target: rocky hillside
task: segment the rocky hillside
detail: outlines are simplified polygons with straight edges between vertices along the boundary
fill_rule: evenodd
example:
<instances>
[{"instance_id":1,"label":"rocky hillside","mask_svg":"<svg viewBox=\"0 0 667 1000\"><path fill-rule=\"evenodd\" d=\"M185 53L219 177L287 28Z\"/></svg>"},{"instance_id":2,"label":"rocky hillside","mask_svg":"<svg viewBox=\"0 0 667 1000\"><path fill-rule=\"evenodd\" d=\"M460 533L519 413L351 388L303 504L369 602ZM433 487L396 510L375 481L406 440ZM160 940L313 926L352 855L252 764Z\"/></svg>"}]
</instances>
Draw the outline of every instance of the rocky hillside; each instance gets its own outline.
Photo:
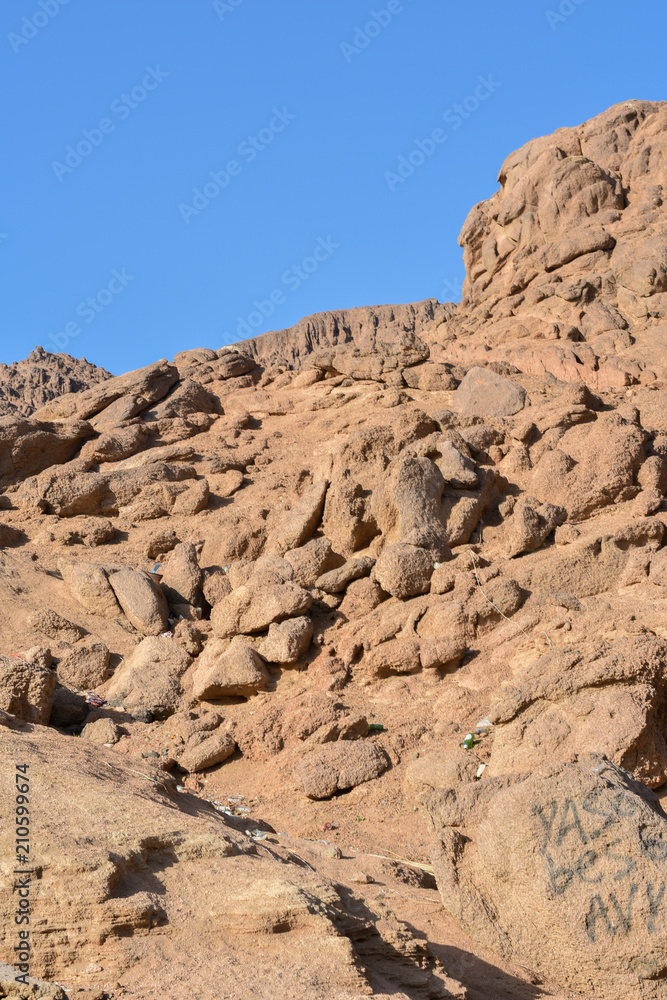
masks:
<instances>
[{"instance_id":1,"label":"rocky hillside","mask_svg":"<svg viewBox=\"0 0 667 1000\"><path fill-rule=\"evenodd\" d=\"M28 416L36 409L58 396L82 390L112 377L111 373L87 362L85 358L79 360L67 354L52 354L38 346L26 359L10 364L0 364L0 416Z\"/></svg>"},{"instance_id":2,"label":"rocky hillside","mask_svg":"<svg viewBox=\"0 0 667 1000\"><path fill-rule=\"evenodd\" d=\"M530 143L505 161L498 194L474 208L462 231L468 278L460 305L430 303L325 314L236 348L198 349L51 400L31 414L0 419L0 737L3 801L14 803L19 763L28 765L31 819L33 996L89 998L402 998L667 1000L667 815L667 377L664 176L667 159L667 105L629 101L582 125ZM0 961L16 965L14 865L0 864ZM1 858L16 856L13 823L0 828ZM0 965L0 987L16 993L16 971Z\"/></svg>"}]
</instances>

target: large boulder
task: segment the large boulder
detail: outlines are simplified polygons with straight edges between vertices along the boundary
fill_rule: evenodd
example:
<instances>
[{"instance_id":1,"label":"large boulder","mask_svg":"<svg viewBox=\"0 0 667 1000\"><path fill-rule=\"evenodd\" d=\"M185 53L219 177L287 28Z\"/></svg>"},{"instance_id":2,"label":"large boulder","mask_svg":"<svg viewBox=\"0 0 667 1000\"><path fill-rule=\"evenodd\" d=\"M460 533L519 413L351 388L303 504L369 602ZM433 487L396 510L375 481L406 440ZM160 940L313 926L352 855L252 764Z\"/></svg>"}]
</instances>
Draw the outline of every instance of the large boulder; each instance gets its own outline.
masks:
<instances>
[{"instance_id":1,"label":"large boulder","mask_svg":"<svg viewBox=\"0 0 667 1000\"><path fill-rule=\"evenodd\" d=\"M461 413L479 416L508 417L517 413L527 405L528 398L525 390L514 381L487 368L473 367L467 373L456 390L453 402L454 408Z\"/></svg>"},{"instance_id":2,"label":"large boulder","mask_svg":"<svg viewBox=\"0 0 667 1000\"><path fill-rule=\"evenodd\" d=\"M107 618L114 618L120 615L121 610L108 578L107 573L101 565L81 561L73 562L62 559L58 563L58 567L73 597L89 612Z\"/></svg>"},{"instance_id":3,"label":"large boulder","mask_svg":"<svg viewBox=\"0 0 667 1000\"><path fill-rule=\"evenodd\" d=\"M164 718L177 710L182 694L181 678L191 663L191 658L180 645L169 638L151 636L142 640L117 669L105 692L106 697L110 704L122 704L125 710L137 718L146 720Z\"/></svg>"},{"instance_id":4,"label":"large boulder","mask_svg":"<svg viewBox=\"0 0 667 1000\"><path fill-rule=\"evenodd\" d=\"M312 799L328 799L337 792L353 788L362 783L378 777L389 767L390 761L384 751L373 743L347 742L325 743L310 752L296 765L294 773L298 789Z\"/></svg>"},{"instance_id":5,"label":"large boulder","mask_svg":"<svg viewBox=\"0 0 667 1000\"><path fill-rule=\"evenodd\" d=\"M163 567L161 585L170 604L194 604L197 598L201 593L203 581L203 574L198 562L196 547L192 542L181 542L175 546L167 558L165 566Z\"/></svg>"},{"instance_id":6,"label":"large boulder","mask_svg":"<svg viewBox=\"0 0 667 1000\"><path fill-rule=\"evenodd\" d=\"M312 602L312 597L308 592L292 583L278 583L255 587L252 582L247 585L241 585L216 604L211 614L211 621L215 635L222 638L262 631L268 628L271 623L283 621L287 618L302 615L307 611Z\"/></svg>"},{"instance_id":7,"label":"large boulder","mask_svg":"<svg viewBox=\"0 0 667 1000\"><path fill-rule=\"evenodd\" d=\"M182 769L192 773L203 771L222 762L232 755L236 749L236 743L232 736L226 731L220 731L211 735L203 732L194 734L188 741L185 749L178 759L178 764Z\"/></svg>"},{"instance_id":8,"label":"large boulder","mask_svg":"<svg viewBox=\"0 0 667 1000\"><path fill-rule=\"evenodd\" d=\"M102 643L95 643L88 646L78 646L72 649L61 658L57 666L57 675L60 682L72 688L83 690L95 689L107 680L110 675L109 662L110 658L109 649Z\"/></svg>"},{"instance_id":9,"label":"large boulder","mask_svg":"<svg viewBox=\"0 0 667 1000\"><path fill-rule=\"evenodd\" d=\"M332 551L332 543L328 537L319 537L312 539L300 547L286 551L284 555L285 560L289 562L293 570L293 582L303 587L313 586L318 578L335 567L338 560Z\"/></svg>"},{"instance_id":10,"label":"large boulder","mask_svg":"<svg viewBox=\"0 0 667 1000\"><path fill-rule=\"evenodd\" d=\"M384 549L375 566L374 576L384 591L399 599L406 599L428 592L434 567L433 558L426 550L409 544L397 543Z\"/></svg>"},{"instance_id":11,"label":"large boulder","mask_svg":"<svg viewBox=\"0 0 667 1000\"><path fill-rule=\"evenodd\" d=\"M596 1000L637 1000L664 995L660 985L667 974L667 897L665 877L667 854L667 820L657 797L602 754L583 754L570 763L546 762L531 774L490 778L424 794L423 803L438 838L431 853L443 904L478 942L510 960Z\"/></svg>"},{"instance_id":12,"label":"large boulder","mask_svg":"<svg viewBox=\"0 0 667 1000\"><path fill-rule=\"evenodd\" d=\"M229 643L222 640L213 638L209 640L204 651L198 659L193 679L193 695L201 701L233 696L249 697L268 687L270 678L263 661L244 636L237 636Z\"/></svg>"},{"instance_id":13,"label":"large boulder","mask_svg":"<svg viewBox=\"0 0 667 1000\"><path fill-rule=\"evenodd\" d=\"M168 630L168 607L163 593L147 574L129 568L125 568L110 574L109 581L116 597L131 624L140 632L148 636L157 636Z\"/></svg>"},{"instance_id":14,"label":"large boulder","mask_svg":"<svg viewBox=\"0 0 667 1000\"><path fill-rule=\"evenodd\" d=\"M442 497L445 486L444 478L438 466L428 458L401 455L390 463L383 481L373 493L372 509L378 525L387 542L403 543L430 550L440 558L445 558L448 552L442 512Z\"/></svg>"},{"instance_id":15,"label":"large boulder","mask_svg":"<svg viewBox=\"0 0 667 1000\"><path fill-rule=\"evenodd\" d=\"M281 623L274 623L270 625L267 637L260 647L259 652L263 659L270 663L283 664L295 663L308 650L313 634L313 622L307 615L301 617L289 619Z\"/></svg>"}]
</instances>

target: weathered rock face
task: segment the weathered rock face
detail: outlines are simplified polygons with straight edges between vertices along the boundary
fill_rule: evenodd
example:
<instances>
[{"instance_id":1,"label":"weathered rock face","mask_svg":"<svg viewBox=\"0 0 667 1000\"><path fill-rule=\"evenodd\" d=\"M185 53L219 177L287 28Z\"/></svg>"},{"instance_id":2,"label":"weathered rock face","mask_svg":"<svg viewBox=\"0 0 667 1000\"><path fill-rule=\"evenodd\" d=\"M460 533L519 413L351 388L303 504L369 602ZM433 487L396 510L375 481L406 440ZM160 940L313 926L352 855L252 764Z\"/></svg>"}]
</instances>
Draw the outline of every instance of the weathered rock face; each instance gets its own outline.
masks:
<instances>
[{"instance_id":1,"label":"weathered rock face","mask_svg":"<svg viewBox=\"0 0 667 1000\"><path fill-rule=\"evenodd\" d=\"M664 153L666 104L629 100L577 127L559 129L554 135L532 140L507 158L499 173L500 191L472 209L460 234L467 272L463 300L455 316L435 339L446 345L446 360L465 364L503 362L531 375L547 372L567 381L582 380L595 389L652 381L665 375L663 358L650 350L655 336L661 338L665 306L665 249L667 241L659 191L664 179L660 162Z\"/></svg>"},{"instance_id":2,"label":"weathered rock face","mask_svg":"<svg viewBox=\"0 0 667 1000\"><path fill-rule=\"evenodd\" d=\"M83 420L88 420L118 401L123 400L123 411L114 414L117 421L130 419L152 403L162 398L178 379L178 370L163 359L145 368L116 377L110 378L91 388L63 395L35 411L34 418L38 420L62 420L74 417Z\"/></svg>"},{"instance_id":3,"label":"weathered rock face","mask_svg":"<svg viewBox=\"0 0 667 1000\"><path fill-rule=\"evenodd\" d=\"M572 760L583 753L598 749L650 787L661 787L667 779L667 744L664 733L664 721L667 716L667 692L664 681L667 658L667 642L655 638L638 637L610 644L598 643L584 652L573 651L550 653L533 663L507 687L488 714L496 729L489 774L526 773L549 761Z\"/></svg>"},{"instance_id":4,"label":"weathered rock face","mask_svg":"<svg viewBox=\"0 0 667 1000\"><path fill-rule=\"evenodd\" d=\"M36 475L52 465L62 464L73 458L80 444L94 433L93 428L85 420L40 421L8 416L0 416L0 487L19 481L30 475Z\"/></svg>"},{"instance_id":5,"label":"weathered rock face","mask_svg":"<svg viewBox=\"0 0 667 1000\"><path fill-rule=\"evenodd\" d=\"M319 1000L335 994L368 995L379 975L395 990L409 990L417 1000L466 996L462 988L381 901L375 908L335 880L311 871L318 858L305 841L290 839L290 846L309 858L309 869L290 860L290 850L273 844L272 858L228 818L190 794L177 793L176 782L148 760L133 768L121 752L45 730L3 728L2 745L10 760L27 762L30 775L39 771L52 797L45 799L40 822L43 839L41 862L48 872L53 893L39 896L44 924L33 927L30 975L70 983L72 967L83 964L82 978L99 983L112 963L116 979L109 989L119 997L128 989L114 985L120 979L137 994L148 981L164 996L185 997L182 986L199 997L214 996L221 982L229 982L233 996L248 996L274 980L279 966L282 996ZM16 942L14 873L4 866L0 874L0 947L8 957ZM7 996L64 999L65 992L53 983L34 981L24 990L6 966L0 964L0 982ZM17 794L13 769L5 768L0 780L3 802ZM15 831L3 824L0 847L5 857L13 856ZM53 927L58 919L66 932L64 945L40 928ZM72 841L72 817L81 817L87 834ZM162 929L166 929L176 948L166 962ZM213 922L204 941L201 925L202 909L209 913ZM69 897L73 883L77 889L64 913L61 899ZM36 878L30 884L34 899L40 889ZM309 948L307 970L303 956L304 940Z\"/></svg>"},{"instance_id":6,"label":"weathered rock face","mask_svg":"<svg viewBox=\"0 0 667 1000\"><path fill-rule=\"evenodd\" d=\"M42 724L46 724L49 720L57 678L56 672L43 665L27 662L23 659L1 656L0 661L0 709L27 722Z\"/></svg>"},{"instance_id":7,"label":"weathered rock face","mask_svg":"<svg viewBox=\"0 0 667 1000\"><path fill-rule=\"evenodd\" d=\"M424 800L439 839L433 858L443 903L480 941L585 994L610 1000L648 996L667 969L665 858L667 854L667 819L656 797L601 754L583 754L575 764L545 764L530 775L464 785L448 797L434 790Z\"/></svg>"},{"instance_id":8,"label":"weathered rock face","mask_svg":"<svg viewBox=\"0 0 667 1000\"><path fill-rule=\"evenodd\" d=\"M352 344L363 350L370 351L379 340L389 343L397 343L399 334L418 336L436 321L447 315L447 308L433 299L417 304L390 306L368 307L317 314L302 320L294 327L241 342L237 346L262 364L284 364L296 366L304 362L314 350L331 350L335 355L337 347ZM412 363L425 359L419 351Z\"/></svg>"}]
</instances>

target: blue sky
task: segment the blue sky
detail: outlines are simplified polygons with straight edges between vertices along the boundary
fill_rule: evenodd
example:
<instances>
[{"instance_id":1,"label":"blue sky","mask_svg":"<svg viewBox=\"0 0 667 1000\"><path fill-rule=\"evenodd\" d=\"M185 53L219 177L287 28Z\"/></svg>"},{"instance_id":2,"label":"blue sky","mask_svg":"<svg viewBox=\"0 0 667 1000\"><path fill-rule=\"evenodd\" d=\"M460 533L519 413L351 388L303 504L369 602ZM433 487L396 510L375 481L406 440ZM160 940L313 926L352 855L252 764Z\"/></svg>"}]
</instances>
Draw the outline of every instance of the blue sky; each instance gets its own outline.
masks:
<instances>
[{"instance_id":1,"label":"blue sky","mask_svg":"<svg viewBox=\"0 0 667 1000\"><path fill-rule=\"evenodd\" d=\"M458 298L464 270L457 235L470 207L495 191L497 170L507 154L533 137L581 122L623 99L664 99L664 32L649 30L661 8L657 3L636 3L629 26L627 5L613 0L523 0L458 4L436 0L80 0L7 0L0 12L0 57L4 150L0 165L0 362L19 360L37 345L74 354L119 373L194 346L218 347L249 335L283 328L316 311L372 304Z\"/></svg>"}]
</instances>

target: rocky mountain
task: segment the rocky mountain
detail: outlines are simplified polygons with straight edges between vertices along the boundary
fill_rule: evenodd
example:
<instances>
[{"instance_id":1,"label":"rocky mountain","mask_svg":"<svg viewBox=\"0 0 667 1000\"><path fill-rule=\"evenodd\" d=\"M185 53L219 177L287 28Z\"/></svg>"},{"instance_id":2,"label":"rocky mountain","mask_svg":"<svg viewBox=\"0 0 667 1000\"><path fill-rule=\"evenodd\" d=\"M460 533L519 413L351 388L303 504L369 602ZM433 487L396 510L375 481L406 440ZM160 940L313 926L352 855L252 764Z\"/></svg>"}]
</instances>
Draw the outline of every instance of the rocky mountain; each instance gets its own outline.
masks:
<instances>
[{"instance_id":1,"label":"rocky mountain","mask_svg":"<svg viewBox=\"0 0 667 1000\"><path fill-rule=\"evenodd\" d=\"M78 359L66 354L53 354L38 346L26 359L10 364L0 364L0 416L28 416L36 409L58 396L82 390L114 376L105 370L87 362L85 358Z\"/></svg>"},{"instance_id":2,"label":"rocky mountain","mask_svg":"<svg viewBox=\"0 0 667 1000\"><path fill-rule=\"evenodd\" d=\"M497 194L473 209L461 232L468 274L461 304L423 303L327 313L229 349L201 348L45 401L35 412L0 419L0 737L2 802L27 794L30 823L0 827L0 856L30 867L32 997L87 998L398 998L667 1000L667 626L667 352L664 336L667 103L630 101L583 124L531 142L505 160ZM16 953L16 864L1 862L0 991L21 996Z\"/></svg>"}]
</instances>

